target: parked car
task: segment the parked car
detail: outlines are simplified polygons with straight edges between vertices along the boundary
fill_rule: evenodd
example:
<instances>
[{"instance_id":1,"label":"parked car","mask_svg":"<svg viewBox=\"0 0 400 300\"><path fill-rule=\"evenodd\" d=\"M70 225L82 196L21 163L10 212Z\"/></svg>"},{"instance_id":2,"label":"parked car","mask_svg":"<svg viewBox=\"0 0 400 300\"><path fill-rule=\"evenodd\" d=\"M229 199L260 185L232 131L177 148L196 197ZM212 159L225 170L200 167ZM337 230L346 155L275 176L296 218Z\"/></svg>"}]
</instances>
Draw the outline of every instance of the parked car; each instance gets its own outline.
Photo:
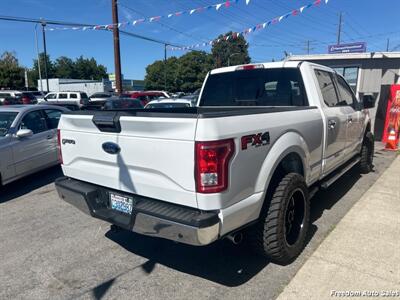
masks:
<instances>
[{"instance_id":1,"label":"parked car","mask_svg":"<svg viewBox=\"0 0 400 300\"><path fill-rule=\"evenodd\" d=\"M97 92L99 93L95 93L90 96L90 102L103 101L114 96L113 93L107 92Z\"/></svg>"},{"instance_id":2,"label":"parked car","mask_svg":"<svg viewBox=\"0 0 400 300\"><path fill-rule=\"evenodd\" d=\"M0 105L6 106L9 105L17 105L22 104L22 99L19 97L15 97L9 96L2 99L4 100L0 102Z\"/></svg>"},{"instance_id":3,"label":"parked car","mask_svg":"<svg viewBox=\"0 0 400 300\"><path fill-rule=\"evenodd\" d=\"M71 111L77 111L81 109L81 106L79 105L74 101L53 101L55 102L51 102L51 104L52 106L63 107ZM39 105L50 105L46 102L40 102Z\"/></svg>"},{"instance_id":4,"label":"parked car","mask_svg":"<svg viewBox=\"0 0 400 300\"><path fill-rule=\"evenodd\" d=\"M107 221L118 227L153 237L158 237L197 246L206 245L226 237L238 244L246 234L246 241L256 253L260 253L275 263L289 264L302 252L309 235L310 221L310 198L320 189L326 189L356 164L363 173L371 171L373 164L374 143L368 109L374 106L371 96L364 96L361 104L343 77L328 67L303 61L288 61L227 67L209 72L203 85L198 107L155 111L146 109L136 113L95 111L82 114L63 114L59 125L64 177L56 181L57 190L62 199L94 217Z\"/></svg>"},{"instance_id":5,"label":"parked car","mask_svg":"<svg viewBox=\"0 0 400 300\"><path fill-rule=\"evenodd\" d=\"M18 93L16 97L21 99L22 104L37 104L38 102L37 98L35 96L32 92L21 92L19 95Z\"/></svg>"},{"instance_id":6,"label":"parked car","mask_svg":"<svg viewBox=\"0 0 400 300\"><path fill-rule=\"evenodd\" d=\"M116 98L111 98L106 100L102 108L104 110L111 110L126 109L143 108L143 106L140 100L136 99L115 97Z\"/></svg>"},{"instance_id":7,"label":"parked car","mask_svg":"<svg viewBox=\"0 0 400 300\"><path fill-rule=\"evenodd\" d=\"M89 99L86 93L82 92L50 92L45 96L45 100L49 102L54 102L63 101L61 102L68 101L73 101L78 105L80 106L85 105L89 103Z\"/></svg>"},{"instance_id":8,"label":"parked car","mask_svg":"<svg viewBox=\"0 0 400 300\"><path fill-rule=\"evenodd\" d=\"M25 176L46 168L59 164L57 152L57 128L60 117L62 113L67 111L67 108L45 105L15 105L13 106L4 106L0 107L0 183L4 185Z\"/></svg>"},{"instance_id":9,"label":"parked car","mask_svg":"<svg viewBox=\"0 0 400 300\"><path fill-rule=\"evenodd\" d=\"M0 90L0 103L2 104L6 98L15 98L22 93L20 91L12 90Z\"/></svg>"},{"instance_id":10,"label":"parked car","mask_svg":"<svg viewBox=\"0 0 400 300\"><path fill-rule=\"evenodd\" d=\"M157 100L154 100L149 102L145 107L146 108L179 108L190 107L192 106L190 101L183 99L161 99Z\"/></svg>"},{"instance_id":11,"label":"parked car","mask_svg":"<svg viewBox=\"0 0 400 300\"><path fill-rule=\"evenodd\" d=\"M157 99L161 97L166 98L170 98L169 94L167 92L163 91L142 91L138 92L134 92L130 94L130 97L135 99L139 99L141 102L144 107L148 102L149 102L155 99Z\"/></svg>"},{"instance_id":12,"label":"parked car","mask_svg":"<svg viewBox=\"0 0 400 300\"><path fill-rule=\"evenodd\" d=\"M46 94L45 92L37 91L27 91L30 93L34 96L36 97L38 103L46 101L45 100L44 98Z\"/></svg>"},{"instance_id":13,"label":"parked car","mask_svg":"<svg viewBox=\"0 0 400 300\"><path fill-rule=\"evenodd\" d=\"M196 106L197 104L200 92L200 89L199 89L194 92L194 93L181 97L182 99L186 99L190 101L191 101L192 105L192 106Z\"/></svg>"}]
</instances>

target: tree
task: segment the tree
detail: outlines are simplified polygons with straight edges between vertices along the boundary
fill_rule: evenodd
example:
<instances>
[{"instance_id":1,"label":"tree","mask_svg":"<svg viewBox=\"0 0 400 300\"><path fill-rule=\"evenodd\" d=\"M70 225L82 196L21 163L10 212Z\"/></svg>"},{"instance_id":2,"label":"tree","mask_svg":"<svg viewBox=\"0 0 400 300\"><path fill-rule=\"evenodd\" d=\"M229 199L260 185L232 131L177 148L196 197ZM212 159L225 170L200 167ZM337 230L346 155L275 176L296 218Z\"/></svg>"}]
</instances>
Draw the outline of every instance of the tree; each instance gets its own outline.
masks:
<instances>
[{"instance_id":1,"label":"tree","mask_svg":"<svg viewBox=\"0 0 400 300\"><path fill-rule=\"evenodd\" d=\"M213 60L211 55L203 51L192 51L180 57L178 66L177 75L177 84L180 90L186 92L193 92L197 89L201 87L203 82L206 75L213 67Z\"/></svg>"},{"instance_id":2,"label":"tree","mask_svg":"<svg viewBox=\"0 0 400 300\"><path fill-rule=\"evenodd\" d=\"M15 53L6 51L1 55L0 60L0 87L14 89L22 89L24 86L24 68L20 67L17 59Z\"/></svg>"},{"instance_id":3,"label":"tree","mask_svg":"<svg viewBox=\"0 0 400 300\"><path fill-rule=\"evenodd\" d=\"M85 79L100 80L104 78L107 78L107 71L106 67L100 64L97 64L96 60L94 58L88 59L82 57L84 56L81 56L75 61L74 66L76 78L77 79Z\"/></svg>"},{"instance_id":4,"label":"tree","mask_svg":"<svg viewBox=\"0 0 400 300\"><path fill-rule=\"evenodd\" d=\"M75 64L72 59L69 58L64 56L60 56L62 57L57 58L54 64L55 74L56 78L75 78L77 77L75 68Z\"/></svg>"},{"instance_id":5,"label":"tree","mask_svg":"<svg viewBox=\"0 0 400 300\"><path fill-rule=\"evenodd\" d=\"M41 76L43 80L46 78L45 67L45 59L47 63L47 72L48 78L55 78L56 74L53 62L51 60L49 55L46 55L46 58L43 51L39 55L40 64ZM35 87L39 78L38 62L37 58L33 60L33 65L32 69L28 72L28 77L29 81L33 83Z\"/></svg>"},{"instance_id":6,"label":"tree","mask_svg":"<svg viewBox=\"0 0 400 300\"><path fill-rule=\"evenodd\" d=\"M235 33L229 32L224 35L221 35L217 38L221 41L213 44L211 52L215 62L215 67L222 67L230 65L247 64L251 61L248 51L248 45L246 41L241 34L239 37ZM223 38L227 36L231 36L227 41Z\"/></svg>"},{"instance_id":7,"label":"tree","mask_svg":"<svg viewBox=\"0 0 400 300\"><path fill-rule=\"evenodd\" d=\"M166 60L166 64L164 61L158 60L151 64L146 67L145 85L145 89L150 90L163 90L165 89L171 92L175 92L179 90L176 82L177 72L178 65L179 61L176 57L171 57ZM165 85L165 76L166 78L166 88Z\"/></svg>"}]
</instances>

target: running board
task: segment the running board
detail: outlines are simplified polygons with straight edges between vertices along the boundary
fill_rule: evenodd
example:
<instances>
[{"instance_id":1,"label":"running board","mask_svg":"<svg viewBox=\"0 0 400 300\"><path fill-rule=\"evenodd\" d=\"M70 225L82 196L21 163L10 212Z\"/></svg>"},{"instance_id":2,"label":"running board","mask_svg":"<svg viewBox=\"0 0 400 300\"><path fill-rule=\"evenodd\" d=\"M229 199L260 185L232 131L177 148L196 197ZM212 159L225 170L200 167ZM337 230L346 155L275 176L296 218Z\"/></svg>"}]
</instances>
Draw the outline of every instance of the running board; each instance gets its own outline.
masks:
<instances>
[{"instance_id":1,"label":"running board","mask_svg":"<svg viewBox=\"0 0 400 300\"><path fill-rule=\"evenodd\" d=\"M323 189L327 189L330 186L344 174L357 164L360 160L360 157L356 157L347 164L341 169L334 174L333 176L328 178L328 179L322 181L320 186L322 190Z\"/></svg>"}]
</instances>

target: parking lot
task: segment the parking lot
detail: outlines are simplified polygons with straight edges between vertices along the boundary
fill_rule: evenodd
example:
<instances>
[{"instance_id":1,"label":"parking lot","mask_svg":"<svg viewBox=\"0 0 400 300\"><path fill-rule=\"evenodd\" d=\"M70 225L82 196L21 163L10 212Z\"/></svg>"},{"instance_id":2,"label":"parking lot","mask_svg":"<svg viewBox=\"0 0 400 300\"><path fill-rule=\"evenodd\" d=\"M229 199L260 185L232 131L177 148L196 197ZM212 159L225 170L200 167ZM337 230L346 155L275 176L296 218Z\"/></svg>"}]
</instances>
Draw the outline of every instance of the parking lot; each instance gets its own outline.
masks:
<instances>
[{"instance_id":1,"label":"parking lot","mask_svg":"<svg viewBox=\"0 0 400 300\"><path fill-rule=\"evenodd\" d=\"M219 241L207 247L194 247L175 243L170 241L141 236L131 232L111 232L109 224L85 215L63 201L59 200L53 184L54 179L63 174L58 166L15 182L2 188L0 199L0 299L28 298L32 299L45 298L57 299L82 298L107 299L186 299L193 296L197 299L214 298L254 298L273 299L278 295L300 267L352 206L390 164L396 154L382 151L382 144L376 144L375 172L361 176L354 167L327 191L319 192L312 201L312 228L307 247L296 261L288 266L277 266L248 252L245 245L236 246L227 240Z\"/></svg>"}]
</instances>

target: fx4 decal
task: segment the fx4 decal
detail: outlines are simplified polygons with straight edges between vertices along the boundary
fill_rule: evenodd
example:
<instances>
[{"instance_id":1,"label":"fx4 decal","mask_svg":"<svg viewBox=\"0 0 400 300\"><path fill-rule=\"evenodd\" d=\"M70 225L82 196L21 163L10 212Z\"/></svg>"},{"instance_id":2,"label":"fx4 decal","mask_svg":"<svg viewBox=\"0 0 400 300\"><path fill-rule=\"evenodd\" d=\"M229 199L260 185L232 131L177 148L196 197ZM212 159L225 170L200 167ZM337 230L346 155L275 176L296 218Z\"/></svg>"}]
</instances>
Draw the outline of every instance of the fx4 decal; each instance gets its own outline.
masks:
<instances>
[{"instance_id":1,"label":"fx4 decal","mask_svg":"<svg viewBox=\"0 0 400 300\"><path fill-rule=\"evenodd\" d=\"M248 148L248 146L260 147L261 146L268 145L270 142L270 137L269 132L265 132L263 133L254 134L243 136L241 139L241 149L243 150L247 150Z\"/></svg>"}]
</instances>

